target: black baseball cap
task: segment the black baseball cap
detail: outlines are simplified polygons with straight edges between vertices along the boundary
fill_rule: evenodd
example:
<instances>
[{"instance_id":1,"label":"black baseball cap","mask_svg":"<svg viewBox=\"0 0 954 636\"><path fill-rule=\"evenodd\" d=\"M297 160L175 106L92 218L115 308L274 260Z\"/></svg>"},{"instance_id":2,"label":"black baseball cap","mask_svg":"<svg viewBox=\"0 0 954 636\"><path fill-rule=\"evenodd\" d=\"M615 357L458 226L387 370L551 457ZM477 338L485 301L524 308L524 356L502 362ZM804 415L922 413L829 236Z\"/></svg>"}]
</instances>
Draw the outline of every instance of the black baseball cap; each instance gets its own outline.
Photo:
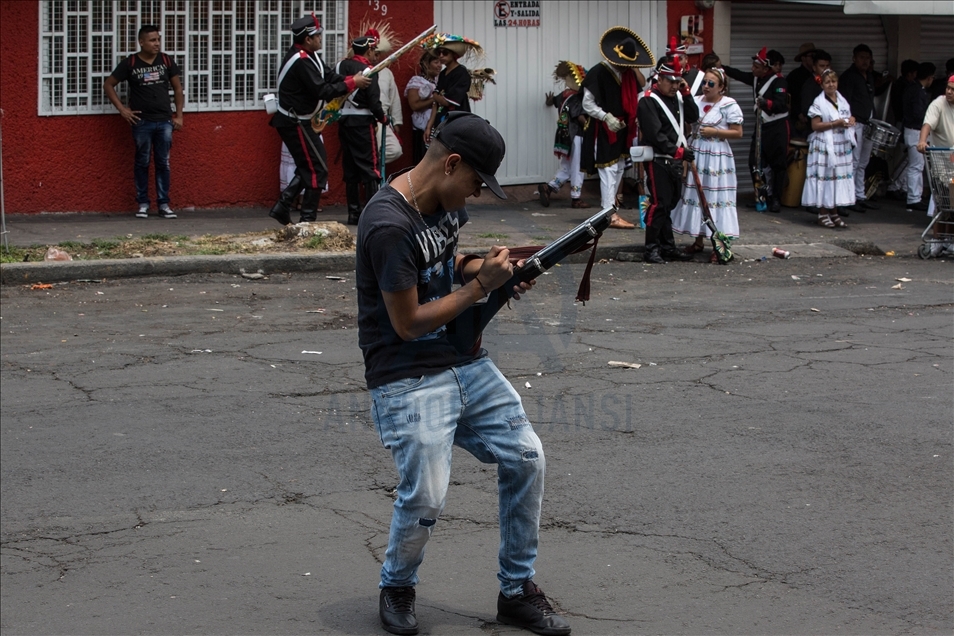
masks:
<instances>
[{"instance_id":1,"label":"black baseball cap","mask_svg":"<svg viewBox=\"0 0 954 636\"><path fill-rule=\"evenodd\" d=\"M450 112L432 136L442 143L450 152L460 155L463 161L475 170L494 195L501 199L507 198L494 176L505 155L505 143L499 132L486 120L476 114L460 111Z\"/></svg>"}]
</instances>

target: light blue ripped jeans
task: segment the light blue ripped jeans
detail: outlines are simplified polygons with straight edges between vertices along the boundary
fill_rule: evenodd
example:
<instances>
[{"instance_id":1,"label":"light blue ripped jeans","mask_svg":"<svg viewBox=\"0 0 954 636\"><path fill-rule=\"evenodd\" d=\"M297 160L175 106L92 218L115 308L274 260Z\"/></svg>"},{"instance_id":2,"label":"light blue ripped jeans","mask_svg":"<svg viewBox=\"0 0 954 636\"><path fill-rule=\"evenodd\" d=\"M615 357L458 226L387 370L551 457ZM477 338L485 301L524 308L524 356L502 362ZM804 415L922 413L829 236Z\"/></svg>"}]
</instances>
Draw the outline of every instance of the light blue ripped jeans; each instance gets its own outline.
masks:
<instances>
[{"instance_id":1,"label":"light blue ripped jeans","mask_svg":"<svg viewBox=\"0 0 954 636\"><path fill-rule=\"evenodd\" d=\"M414 586L418 581L417 571L424 558L425 546L445 505L451 469L452 448L455 444L471 453L481 462L498 464L499 521L500 525L499 578L502 592L508 596L521 594L523 582L535 576L533 566L537 553L540 512L544 487L545 460L540 440L531 427L518 394L488 357L438 374L395 381L371 390L373 419L384 446L391 450L400 477L380 586Z\"/></svg>"}]
</instances>

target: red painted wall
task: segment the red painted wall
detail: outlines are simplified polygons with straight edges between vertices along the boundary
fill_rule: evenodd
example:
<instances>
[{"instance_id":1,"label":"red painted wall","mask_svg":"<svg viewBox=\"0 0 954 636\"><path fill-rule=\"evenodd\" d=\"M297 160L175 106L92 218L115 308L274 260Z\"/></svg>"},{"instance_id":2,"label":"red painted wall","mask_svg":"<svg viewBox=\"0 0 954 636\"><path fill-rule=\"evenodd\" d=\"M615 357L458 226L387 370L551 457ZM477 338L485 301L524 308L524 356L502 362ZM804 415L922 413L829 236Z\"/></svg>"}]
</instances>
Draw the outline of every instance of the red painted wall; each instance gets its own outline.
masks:
<instances>
[{"instance_id":1,"label":"red painted wall","mask_svg":"<svg viewBox=\"0 0 954 636\"><path fill-rule=\"evenodd\" d=\"M357 33L359 25L363 22L375 22L387 19L401 45L418 35L434 23L433 0L384 0L379 3L365 0L351 0L349 6L349 32L352 38L362 34ZM411 164L411 111L403 95L406 84L417 71L420 54L420 49L416 49L406 54L391 66L397 86L402 97L403 122L393 122L401 124L401 132L399 136L404 153L400 159L387 166L388 171L396 171ZM387 7L386 15L382 15L381 8L375 9L374 5Z\"/></svg>"},{"instance_id":2,"label":"red painted wall","mask_svg":"<svg viewBox=\"0 0 954 636\"><path fill-rule=\"evenodd\" d=\"M131 211L136 203L133 181L133 143L127 124L117 115L38 117L38 3L15 0L0 0L0 107L4 114L2 121L3 178L6 212L24 213L76 211L105 212ZM172 168L171 203L176 208L196 207L271 206L278 194L280 141L263 110L195 113L186 108L183 131L175 133L171 158ZM402 39L409 39L432 24L434 7L430 0L407 0L388 3L388 18ZM331 189L323 204L343 203L344 197L336 129L332 126L325 134L331 174ZM410 53L392 68L401 91L416 67L418 53ZM363 0L349 0L349 26L354 30L365 15L372 16L372 5ZM410 113L405 101L405 125L401 135L408 159L410 154ZM395 165L405 165L404 158Z\"/></svg>"},{"instance_id":3,"label":"red painted wall","mask_svg":"<svg viewBox=\"0 0 954 636\"><path fill-rule=\"evenodd\" d=\"M670 37L679 35L681 18L685 15L703 15L703 37L705 54L712 51L713 34L712 30L714 9L701 10L697 7L694 0L667 0L667 44ZM688 56L692 66L699 67L704 54Z\"/></svg>"}]
</instances>

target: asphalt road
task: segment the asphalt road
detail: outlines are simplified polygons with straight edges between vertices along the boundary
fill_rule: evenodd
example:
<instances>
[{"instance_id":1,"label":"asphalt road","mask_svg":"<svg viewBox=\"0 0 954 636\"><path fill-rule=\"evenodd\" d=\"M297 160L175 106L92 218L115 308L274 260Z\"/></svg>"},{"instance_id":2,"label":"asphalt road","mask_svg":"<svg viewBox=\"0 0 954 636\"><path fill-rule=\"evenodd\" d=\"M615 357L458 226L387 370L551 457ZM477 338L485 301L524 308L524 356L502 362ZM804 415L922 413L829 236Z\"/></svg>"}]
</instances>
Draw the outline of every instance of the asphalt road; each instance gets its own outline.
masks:
<instances>
[{"instance_id":1,"label":"asphalt road","mask_svg":"<svg viewBox=\"0 0 954 636\"><path fill-rule=\"evenodd\" d=\"M600 264L594 270L593 299L584 307L571 301L582 266L555 267L527 297L499 315L483 342L520 394L546 449L548 470L537 580L580 634L950 634L954 629L952 524L954 387L954 276L949 262L856 257L730 264ZM4 634L356 634L377 633L377 576L387 536L395 472L370 423L355 323L353 272L269 276L259 282L220 274L56 285L49 292L10 285L1 288L0 478L0 625ZM417 594L423 634L511 634L519 631L495 623L497 526L494 469L458 452L448 504L428 549ZM611 367L609 361L639 363L640 369Z\"/></svg>"}]
</instances>

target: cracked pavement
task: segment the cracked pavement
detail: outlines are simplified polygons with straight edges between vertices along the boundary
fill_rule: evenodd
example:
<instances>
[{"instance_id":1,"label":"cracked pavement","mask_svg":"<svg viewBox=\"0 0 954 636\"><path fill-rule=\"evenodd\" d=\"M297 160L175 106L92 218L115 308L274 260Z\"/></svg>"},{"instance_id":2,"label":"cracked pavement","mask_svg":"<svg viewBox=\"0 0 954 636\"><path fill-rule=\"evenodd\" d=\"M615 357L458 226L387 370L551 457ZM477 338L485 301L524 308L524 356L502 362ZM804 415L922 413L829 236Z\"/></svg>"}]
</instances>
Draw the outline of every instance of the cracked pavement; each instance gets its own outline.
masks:
<instances>
[{"instance_id":1,"label":"cracked pavement","mask_svg":"<svg viewBox=\"0 0 954 636\"><path fill-rule=\"evenodd\" d=\"M578 634L685 634L950 633L954 630L952 516L954 393L954 277L949 263L878 257L655 266L611 262L594 267L591 300L585 307L572 300L583 266L554 267L524 299L503 310L485 335L484 345L523 397L526 411L545 444L548 472L536 579ZM355 325L353 272L339 272L340 282L321 273L271 276L257 282L226 274L57 284L51 291L3 286L0 370L0 626L5 634L132 633L377 634L377 577L386 543L396 473L371 424ZM429 545L416 601L423 634L524 634L495 622L497 526L495 470L456 450L448 502ZM641 364L639 369L609 367L610 360Z\"/></svg>"}]
</instances>

